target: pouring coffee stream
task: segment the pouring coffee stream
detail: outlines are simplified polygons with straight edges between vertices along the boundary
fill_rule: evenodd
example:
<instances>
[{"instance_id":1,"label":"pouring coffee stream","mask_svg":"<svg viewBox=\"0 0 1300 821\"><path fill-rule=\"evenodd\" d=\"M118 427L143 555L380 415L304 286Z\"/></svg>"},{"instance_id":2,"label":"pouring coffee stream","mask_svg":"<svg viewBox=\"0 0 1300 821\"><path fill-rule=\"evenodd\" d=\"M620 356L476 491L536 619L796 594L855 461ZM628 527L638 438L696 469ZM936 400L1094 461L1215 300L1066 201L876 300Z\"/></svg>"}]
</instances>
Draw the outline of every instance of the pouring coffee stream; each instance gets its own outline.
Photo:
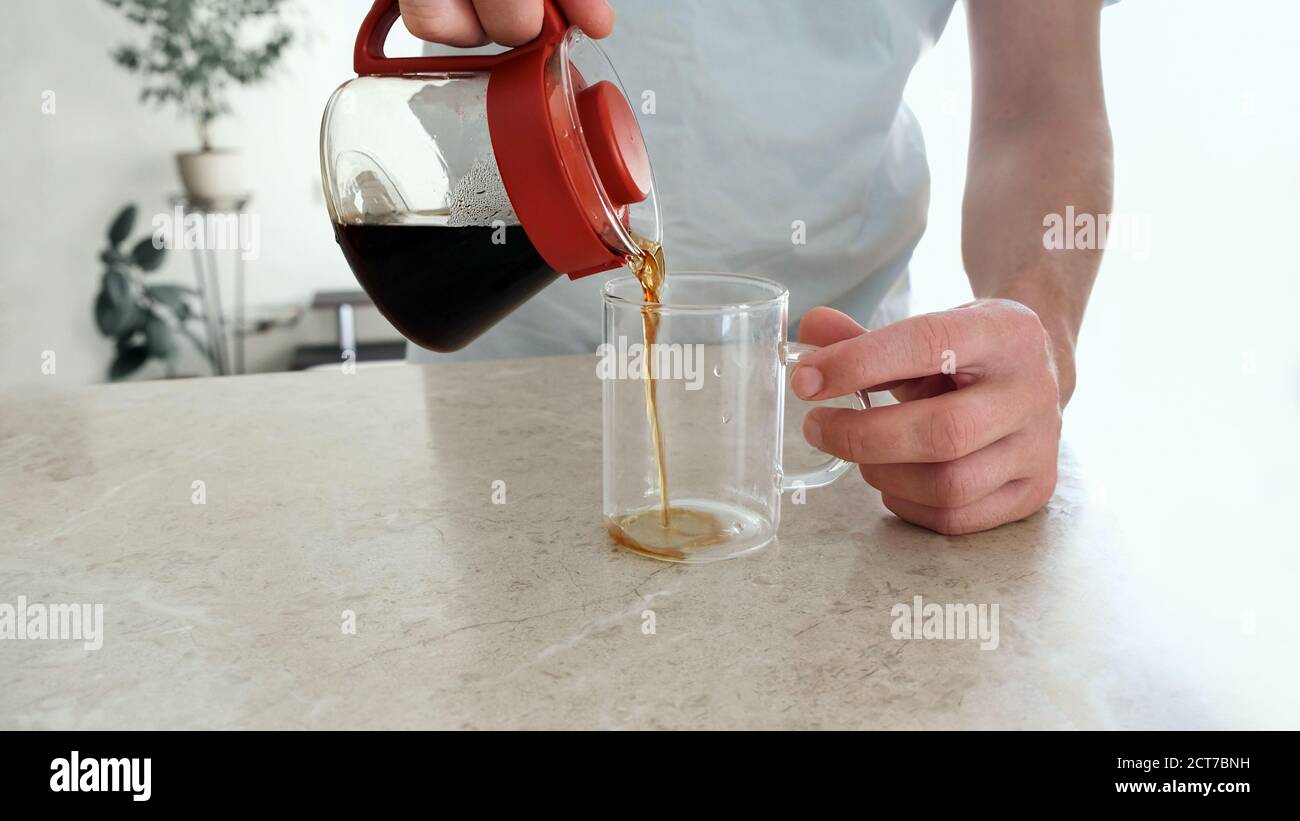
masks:
<instances>
[{"instance_id":1,"label":"pouring coffee stream","mask_svg":"<svg viewBox=\"0 0 1300 821\"><path fill-rule=\"evenodd\" d=\"M660 501L660 523L663 528L670 528L671 514L664 443L657 398L657 376L654 369L654 352L657 342L660 317L653 307L661 303L666 274L662 244L645 241L642 247L643 255L631 261L629 265L642 288L645 306L642 310L643 340L647 366L645 383L647 414L655 457Z\"/></svg>"},{"instance_id":2,"label":"pouring coffee stream","mask_svg":"<svg viewBox=\"0 0 1300 821\"><path fill-rule=\"evenodd\" d=\"M629 267L641 286L644 305L641 310L644 346L646 411L656 466L659 501L658 509L637 511L607 522L608 533L615 542L635 552L680 561L686 558L687 551L715 546L726 541L731 534L722 521L712 513L694 508L673 507L669 490L665 438L661 422L658 392L659 375L655 371L657 357L655 353L662 316L659 310L667 279L662 243L640 239L642 254L629 260Z\"/></svg>"}]
</instances>

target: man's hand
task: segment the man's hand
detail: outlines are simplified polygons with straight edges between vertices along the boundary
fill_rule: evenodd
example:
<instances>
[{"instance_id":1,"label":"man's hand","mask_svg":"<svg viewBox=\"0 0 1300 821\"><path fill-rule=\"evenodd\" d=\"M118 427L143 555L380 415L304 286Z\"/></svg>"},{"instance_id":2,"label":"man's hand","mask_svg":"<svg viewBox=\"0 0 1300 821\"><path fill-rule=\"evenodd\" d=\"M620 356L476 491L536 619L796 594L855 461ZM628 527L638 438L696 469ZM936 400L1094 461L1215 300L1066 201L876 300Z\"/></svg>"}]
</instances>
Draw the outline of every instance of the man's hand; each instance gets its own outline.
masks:
<instances>
[{"instance_id":1,"label":"man's hand","mask_svg":"<svg viewBox=\"0 0 1300 821\"><path fill-rule=\"evenodd\" d=\"M1015 301L995 299L977 301L953 310L913 317L869 333L847 316L830 308L815 308L801 320L801 340L825 348L806 356L793 374L793 390L803 399L822 400L862 390L890 390L901 404L861 410L822 407L808 412L803 434L812 446L860 465L864 480L881 491L884 506L905 520L948 535L975 532L1023 518L1042 508L1055 490L1061 418L1061 398L1051 340L1035 312Z\"/></svg>"},{"instance_id":2,"label":"man's hand","mask_svg":"<svg viewBox=\"0 0 1300 821\"><path fill-rule=\"evenodd\" d=\"M543 0L400 0L401 15L412 35L428 41L459 47L473 47L493 42L507 46L523 45L540 34L543 17ZM588 36L599 39L610 35L614 22L614 15L606 0L557 0L570 23L582 29Z\"/></svg>"}]
</instances>

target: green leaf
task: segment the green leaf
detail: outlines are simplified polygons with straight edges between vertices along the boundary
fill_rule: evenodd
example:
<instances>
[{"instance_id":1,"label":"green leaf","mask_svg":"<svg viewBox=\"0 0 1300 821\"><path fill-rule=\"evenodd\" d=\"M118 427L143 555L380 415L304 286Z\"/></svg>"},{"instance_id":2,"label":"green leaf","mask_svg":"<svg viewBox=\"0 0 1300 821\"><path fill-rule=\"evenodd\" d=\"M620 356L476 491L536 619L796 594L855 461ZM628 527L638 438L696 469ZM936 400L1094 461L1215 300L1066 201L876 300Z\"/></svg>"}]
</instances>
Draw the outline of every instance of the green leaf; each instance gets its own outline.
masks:
<instances>
[{"instance_id":1,"label":"green leaf","mask_svg":"<svg viewBox=\"0 0 1300 821\"><path fill-rule=\"evenodd\" d=\"M114 268L105 272L102 281L102 289L117 305L124 305L131 302L131 291L129 278L121 271Z\"/></svg>"},{"instance_id":2,"label":"green leaf","mask_svg":"<svg viewBox=\"0 0 1300 821\"><path fill-rule=\"evenodd\" d=\"M144 319L143 313L133 299L128 296L124 298L115 295L115 290L107 284L112 279L106 276L106 284L96 298L94 310L97 327L105 336L118 337L140 329Z\"/></svg>"},{"instance_id":3,"label":"green leaf","mask_svg":"<svg viewBox=\"0 0 1300 821\"><path fill-rule=\"evenodd\" d=\"M114 63L143 80L142 100L158 105L173 104L184 115L204 124L229 111L227 95L231 85L264 82L287 48L298 39L285 20L290 4L285 0L105 0L128 21L142 29L140 42L122 44L110 52Z\"/></svg>"},{"instance_id":4,"label":"green leaf","mask_svg":"<svg viewBox=\"0 0 1300 821\"><path fill-rule=\"evenodd\" d=\"M103 274L101 290L96 298L94 310L97 326L104 335L118 337L143 328L145 317L134 297L129 279L126 274L117 269L110 269Z\"/></svg>"},{"instance_id":5,"label":"green leaf","mask_svg":"<svg viewBox=\"0 0 1300 821\"><path fill-rule=\"evenodd\" d=\"M128 261L128 259L115 248L108 248L101 253L100 260L110 267L115 267Z\"/></svg>"},{"instance_id":6,"label":"green leaf","mask_svg":"<svg viewBox=\"0 0 1300 821\"><path fill-rule=\"evenodd\" d=\"M130 303L124 307L113 308L113 312L109 316L109 320L116 323L107 335L119 337L119 339L129 338L133 334L142 330L147 315L134 303Z\"/></svg>"},{"instance_id":7,"label":"green leaf","mask_svg":"<svg viewBox=\"0 0 1300 821\"><path fill-rule=\"evenodd\" d=\"M122 379L138 370L149 359L149 349L141 344L120 351L110 366L109 373L109 378L114 381Z\"/></svg>"},{"instance_id":8,"label":"green leaf","mask_svg":"<svg viewBox=\"0 0 1300 821\"><path fill-rule=\"evenodd\" d=\"M94 309L96 324L100 332L105 336L116 336L119 327L123 322L125 311L109 295L107 291L101 291L96 298Z\"/></svg>"},{"instance_id":9,"label":"green leaf","mask_svg":"<svg viewBox=\"0 0 1300 821\"><path fill-rule=\"evenodd\" d=\"M114 248L121 244L129 235L135 223L137 211L136 206L132 204L123 208L114 219L109 227L108 238Z\"/></svg>"},{"instance_id":10,"label":"green leaf","mask_svg":"<svg viewBox=\"0 0 1300 821\"><path fill-rule=\"evenodd\" d=\"M153 272L160 267L165 257L166 247L155 247L152 237L141 240L135 245L131 253L131 259L145 272Z\"/></svg>"},{"instance_id":11,"label":"green leaf","mask_svg":"<svg viewBox=\"0 0 1300 821\"><path fill-rule=\"evenodd\" d=\"M118 310L124 314L135 304L130 278L124 271L111 267L103 276L101 284L101 290Z\"/></svg>"},{"instance_id":12,"label":"green leaf","mask_svg":"<svg viewBox=\"0 0 1300 821\"><path fill-rule=\"evenodd\" d=\"M176 351L176 341L171 329L163 319L156 315L150 315L145 325L145 331L147 339L149 354L158 358L167 359L174 355Z\"/></svg>"},{"instance_id":13,"label":"green leaf","mask_svg":"<svg viewBox=\"0 0 1300 821\"><path fill-rule=\"evenodd\" d=\"M145 293L147 297L170 308L180 320L184 320L189 318L192 314L189 301L190 298L197 296L197 292L184 286L169 284L146 286Z\"/></svg>"}]
</instances>

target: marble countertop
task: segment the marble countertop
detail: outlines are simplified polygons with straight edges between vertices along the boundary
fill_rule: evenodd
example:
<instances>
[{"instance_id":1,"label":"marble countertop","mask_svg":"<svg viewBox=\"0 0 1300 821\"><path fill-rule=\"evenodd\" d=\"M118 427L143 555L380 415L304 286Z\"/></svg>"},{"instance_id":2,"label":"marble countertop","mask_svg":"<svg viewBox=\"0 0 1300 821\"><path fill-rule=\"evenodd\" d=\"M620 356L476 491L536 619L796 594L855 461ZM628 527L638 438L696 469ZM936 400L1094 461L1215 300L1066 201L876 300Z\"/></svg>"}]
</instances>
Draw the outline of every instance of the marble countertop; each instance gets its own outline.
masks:
<instances>
[{"instance_id":1,"label":"marble countertop","mask_svg":"<svg viewBox=\"0 0 1300 821\"><path fill-rule=\"evenodd\" d=\"M756 556L708 565L668 565L614 549L601 523L600 388L588 357L444 365L132 384L0 397L0 602L103 604L103 641L96 651L76 641L0 640L0 728L929 728L1296 727L1295 640L1285 600L1215 578L1215 564L1141 549L1159 520L1129 518L1065 444L1059 490L1046 513L984 534L951 539L899 522L855 475L785 507L778 543ZM984 649L978 639L899 639L898 605L914 606L923 604L998 606L997 648Z\"/></svg>"}]
</instances>

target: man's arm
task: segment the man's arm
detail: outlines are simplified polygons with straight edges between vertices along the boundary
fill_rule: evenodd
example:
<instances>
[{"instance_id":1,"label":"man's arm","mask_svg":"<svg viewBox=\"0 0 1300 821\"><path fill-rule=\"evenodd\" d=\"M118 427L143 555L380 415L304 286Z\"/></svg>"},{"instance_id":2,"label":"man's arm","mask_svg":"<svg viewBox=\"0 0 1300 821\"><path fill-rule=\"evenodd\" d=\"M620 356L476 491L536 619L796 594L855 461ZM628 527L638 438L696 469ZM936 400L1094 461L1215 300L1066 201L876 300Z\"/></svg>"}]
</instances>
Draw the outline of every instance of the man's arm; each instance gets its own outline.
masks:
<instances>
[{"instance_id":1,"label":"man's arm","mask_svg":"<svg viewBox=\"0 0 1300 821\"><path fill-rule=\"evenodd\" d=\"M891 390L901 404L870 409L816 408L805 417L804 436L816 447L859 464L864 480L881 491L883 504L903 519L946 534L970 533L1020 519L1044 507L1055 490L1062 409L1075 386L1074 347L1101 251L1051 251L1044 248L1044 218L1074 205L1076 213L1104 214L1109 211L1111 183L1110 141L1100 81L1098 32L1101 0L969 0L975 88L968 182L964 207L963 256L977 301L958 308L906 319L869 334L850 318L829 308L814 308L800 322L802 340L825 347L807 356L793 374L793 388L802 398L820 400L862 389Z\"/></svg>"},{"instance_id":2,"label":"man's arm","mask_svg":"<svg viewBox=\"0 0 1300 821\"><path fill-rule=\"evenodd\" d=\"M1063 407L1075 387L1074 349L1087 301L1101 260L1102 250L1049 250L1043 246L1044 218L1073 206L1076 214L1109 215L1112 198L1112 145L1102 86L1099 38L1101 0L971 0L967 5L972 59L973 104L962 241L964 263L975 297L1013 299L1035 310L1052 340Z\"/></svg>"}]
</instances>

